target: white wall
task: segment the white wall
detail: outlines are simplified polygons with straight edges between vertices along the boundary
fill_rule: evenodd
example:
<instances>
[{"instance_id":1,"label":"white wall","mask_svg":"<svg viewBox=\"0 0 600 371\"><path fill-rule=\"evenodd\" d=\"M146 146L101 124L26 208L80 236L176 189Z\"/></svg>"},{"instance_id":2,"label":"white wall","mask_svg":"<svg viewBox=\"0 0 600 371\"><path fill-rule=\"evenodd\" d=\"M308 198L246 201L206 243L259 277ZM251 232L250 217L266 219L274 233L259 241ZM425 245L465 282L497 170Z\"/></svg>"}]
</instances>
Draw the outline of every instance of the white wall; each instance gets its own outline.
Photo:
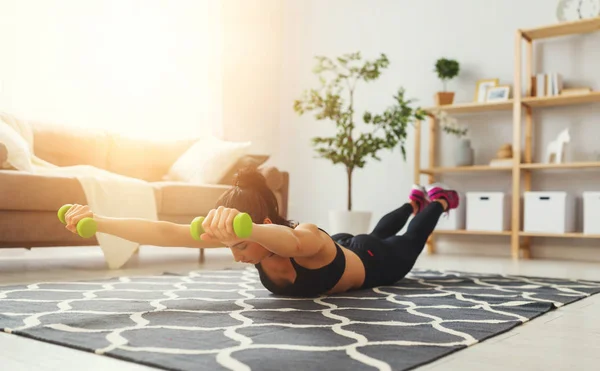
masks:
<instances>
[{"instance_id":1,"label":"white wall","mask_svg":"<svg viewBox=\"0 0 600 371\"><path fill-rule=\"evenodd\" d=\"M209 0L85 0L0 0L0 108L26 118L82 127L100 127L136 136L157 138L198 136L208 130L219 129L221 110L220 31L220 3Z\"/></svg>"},{"instance_id":2,"label":"white wall","mask_svg":"<svg viewBox=\"0 0 600 371\"><path fill-rule=\"evenodd\" d=\"M513 63L515 31L519 28L535 27L556 22L554 1L540 0L428 0L424 1L394 0L305 0L285 2L283 29L283 65L281 87L281 109L280 146L276 164L291 172L290 217L328 227L328 210L345 208L346 181L344 168L316 158L309 139L317 135L329 135L335 131L332 123L314 120L310 115L299 117L292 111L292 103L304 89L316 87L318 83L311 71L315 55L336 56L346 52L361 51L365 57L373 58L382 52L388 55L391 65L377 82L358 87L357 111L383 109L391 103L392 95L400 85L423 106L433 105L433 94L442 87L433 71L434 61L441 57L456 58L461 64L461 75L448 86L456 93L455 102L472 102L476 81L483 78L499 78L501 84L513 84ZM404 163L399 152L381 154L382 162L370 161L365 168L354 172L354 210L373 210L375 220L405 201L413 180L414 148L412 130L407 144L408 158ZM600 60L600 34L546 40L536 50L536 65L539 71L560 71L568 83L600 89L600 71L597 67ZM545 109L535 116L536 161L540 160L543 147L565 126L571 127L572 146L581 160L600 148L598 142L600 105ZM501 144L512 142L512 112L467 116L460 121L468 126L476 152L476 163L486 164ZM600 172L595 170L588 172L568 172L534 173L534 188L544 190L565 190L579 194L584 190L600 190ZM599 240L534 239L534 256L600 260ZM471 253L509 256L508 237L480 237L440 237L438 246L441 253ZM510 175L461 174L444 176L441 180L462 191L479 190L512 191ZM452 165L454 137L441 136L439 164ZM423 148L422 163L427 164L427 151ZM427 132L423 131L423 145L427 144Z\"/></svg>"},{"instance_id":3,"label":"white wall","mask_svg":"<svg viewBox=\"0 0 600 371\"><path fill-rule=\"evenodd\" d=\"M223 36L223 126L225 139L236 141L252 141L251 149L252 153L270 154L275 153L274 143L277 143L277 134L279 130L280 109L279 102L280 90L282 35L282 14L284 1L278 0L227 0L222 2Z\"/></svg>"}]
</instances>

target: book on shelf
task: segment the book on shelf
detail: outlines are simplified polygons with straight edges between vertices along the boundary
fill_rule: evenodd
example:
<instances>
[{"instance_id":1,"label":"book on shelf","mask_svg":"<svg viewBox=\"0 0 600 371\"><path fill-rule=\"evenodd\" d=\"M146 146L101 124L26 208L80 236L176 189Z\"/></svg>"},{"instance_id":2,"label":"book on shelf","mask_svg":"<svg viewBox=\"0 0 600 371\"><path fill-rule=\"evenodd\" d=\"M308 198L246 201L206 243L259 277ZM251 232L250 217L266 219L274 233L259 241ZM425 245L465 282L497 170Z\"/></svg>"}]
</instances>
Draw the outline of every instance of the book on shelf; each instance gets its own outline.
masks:
<instances>
[{"instance_id":1,"label":"book on shelf","mask_svg":"<svg viewBox=\"0 0 600 371\"><path fill-rule=\"evenodd\" d=\"M540 73L532 77L532 96L538 97L551 96L555 96L560 95L563 89L563 79L561 73Z\"/></svg>"}]
</instances>

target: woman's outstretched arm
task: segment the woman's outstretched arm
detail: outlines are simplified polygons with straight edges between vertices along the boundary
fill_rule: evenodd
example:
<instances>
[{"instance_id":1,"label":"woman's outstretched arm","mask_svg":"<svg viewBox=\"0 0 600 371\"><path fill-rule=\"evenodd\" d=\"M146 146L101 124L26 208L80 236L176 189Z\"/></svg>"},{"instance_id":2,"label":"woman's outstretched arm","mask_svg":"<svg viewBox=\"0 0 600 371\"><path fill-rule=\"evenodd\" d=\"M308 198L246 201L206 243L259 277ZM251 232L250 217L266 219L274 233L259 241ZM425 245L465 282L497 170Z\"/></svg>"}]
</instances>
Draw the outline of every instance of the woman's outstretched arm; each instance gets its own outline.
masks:
<instances>
[{"instance_id":1,"label":"woman's outstretched arm","mask_svg":"<svg viewBox=\"0 0 600 371\"><path fill-rule=\"evenodd\" d=\"M253 224L251 235L247 238L242 239L238 238L233 229L233 221L240 212L238 210L230 208L221 207L210 211L202 224L205 233L201 235L202 240L209 241L220 241L228 246L233 246L248 241L258 243L268 250L282 257L306 257L315 255L324 248L331 239L314 224L300 224L295 229L285 226L270 223L270 221L266 221L265 224Z\"/></svg>"},{"instance_id":2,"label":"woman's outstretched arm","mask_svg":"<svg viewBox=\"0 0 600 371\"><path fill-rule=\"evenodd\" d=\"M169 247L182 247L209 248L224 247L224 245L218 241L198 241L193 239L190 233L190 224L180 224L163 221L154 221L132 218L113 218L101 216L94 216L97 223L97 231L126 239L140 244Z\"/></svg>"},{"instance_id":3,"label":"woman's outstretched arm","mask_svg":"<svg viewBox=\"0 0 600 371\"><path fill-rule=\"evenodd\" d=\"M94 214L88 205L73 205L65 215L65 220L67 224L65 228L76 234L76 226L79 221L84 218L93 218L97 224L97 232L109 234L134 242L147 245L177 247L209 248L224 247L225 245L218 241L197 241L193 239L190 233L190 226L187 224L179 224L163 221L155 221L133 218L113 218Z\"/></svg>"},{"instance_id":4,"label":"woman's outstretched arm","mask_svg":"<svg viewBox=\"0 0 600 371\"><path fill-rule=\"evenodd\" d=\"M275 224L262 224L254 225L252 233L248 240L255 242L263 246L267 249L282 257L306 257L314 255L323 249L328 241L328 236L315 225L303 223L298 225L295 229Z\"/></svg>"}]
</instances>

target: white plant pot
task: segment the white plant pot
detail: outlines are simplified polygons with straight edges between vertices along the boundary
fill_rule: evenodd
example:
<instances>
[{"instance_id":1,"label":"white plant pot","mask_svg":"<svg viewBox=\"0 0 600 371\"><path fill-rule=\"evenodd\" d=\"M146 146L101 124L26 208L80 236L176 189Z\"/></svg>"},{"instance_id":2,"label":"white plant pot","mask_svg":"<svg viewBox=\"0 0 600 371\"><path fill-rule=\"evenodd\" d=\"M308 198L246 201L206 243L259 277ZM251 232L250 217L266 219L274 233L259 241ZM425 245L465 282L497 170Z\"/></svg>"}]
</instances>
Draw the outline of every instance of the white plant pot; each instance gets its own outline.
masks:
<instances>
[{"instance_id":1,"label":"white plant pot","mask_svg":"<svg viewBox=\"0 0 600 371\"><path fill-rule=\"evenodd\" d=\"M370 233L369 232L372 214L372 212L339 210L330 210L329 215L330 231L327 231L331 234L342 233L348 233L353 235Z\"/></svg>"}]
</instances>

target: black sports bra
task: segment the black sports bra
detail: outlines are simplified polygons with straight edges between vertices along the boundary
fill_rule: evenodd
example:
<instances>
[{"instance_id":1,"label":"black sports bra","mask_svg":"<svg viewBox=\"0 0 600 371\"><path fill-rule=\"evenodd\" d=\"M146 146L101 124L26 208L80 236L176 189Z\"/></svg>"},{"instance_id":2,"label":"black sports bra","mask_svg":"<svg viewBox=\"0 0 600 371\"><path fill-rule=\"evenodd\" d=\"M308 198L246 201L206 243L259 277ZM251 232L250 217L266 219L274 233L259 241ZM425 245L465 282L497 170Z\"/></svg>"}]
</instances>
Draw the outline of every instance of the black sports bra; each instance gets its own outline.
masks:
<instances>
[{"instance_id":1,"label":"black sports bra","mask_svg":"<svg viewBox=\"0 0 600 371\"><path fill-rule=\"evenodd\" d=\"M335 286L344 273L346 264L345 256L340 246L334 241L336 249L336 255L332 262L318 269L311 269L300 266L292 257L290 260L296 272L296 278L293 284L281 287L272 282L265 273L260 263L255 265L258 271L261 282L266 289L277 295L308 297L318 296L327 292Z\"/></svg>"}]
</instances>

